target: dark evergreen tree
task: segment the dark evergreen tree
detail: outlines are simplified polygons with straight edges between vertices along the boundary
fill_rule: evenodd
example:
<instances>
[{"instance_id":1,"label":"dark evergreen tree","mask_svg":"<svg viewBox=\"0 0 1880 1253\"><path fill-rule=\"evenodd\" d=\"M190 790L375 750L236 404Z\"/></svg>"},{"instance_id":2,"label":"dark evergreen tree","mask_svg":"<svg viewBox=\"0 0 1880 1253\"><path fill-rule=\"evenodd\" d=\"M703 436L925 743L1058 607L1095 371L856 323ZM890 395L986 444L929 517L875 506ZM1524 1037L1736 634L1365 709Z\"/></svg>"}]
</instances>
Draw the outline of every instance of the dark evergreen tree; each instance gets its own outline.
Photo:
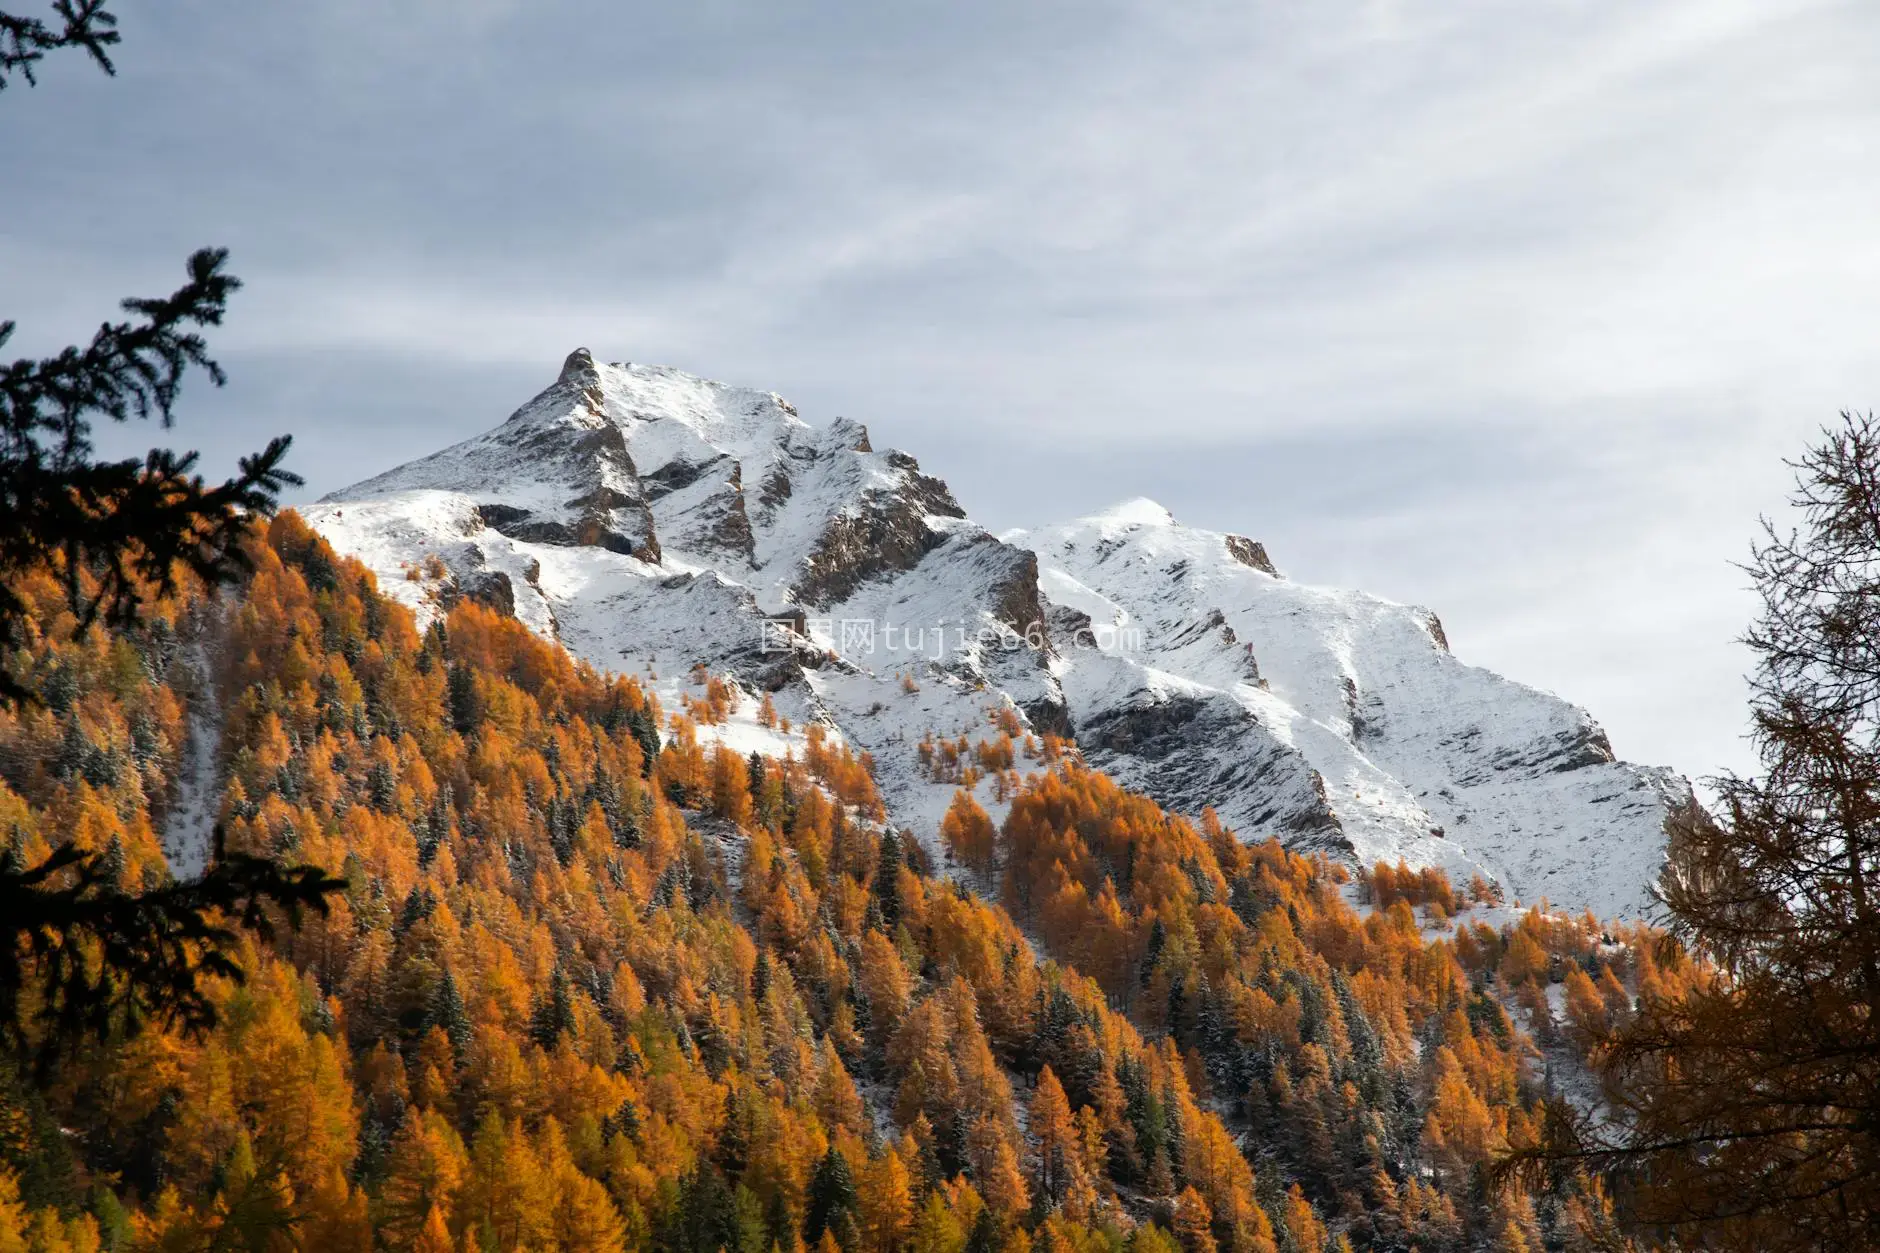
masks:
<instances>
[{"instance_id":1,"label":"dark evergreen tree","mask_svg":"<svg viewBox=\"0 0 1880 1253\"><path fill-rule=\"evenodd\" d=\"M819 1162L810 1182L803 1235L806 1244L813 1245L819 1241L825 1231L839 1226L839 1219L852 1216L858 1198L850 1168L845 1156L832 1144Z\"/></svg>"},{"instance_id":2,"label":"dark evergreen tree","mask_svg":"<svg viewBox=\"0 0 1880 1253\"><path fill-rule=\"evenodd\" d=\"M1004 1246L997 1220L989 1207L982 1207L976 1217L965 1244L965 1253L995 1253Z\"/></svg>"},{"instance_id":3,"label":"dark evergreen tree","mask_svg":"<svg viewBox=\"0 0 1880 1253\"><path fill-rule=\"evenodd\" d=\"M373 764L367 775L368 804L380 812L392 813L396 810L397 777L392 768L383 760Z\"/></svg>"},{"instance_id":4,"label":"dark evergreen tree","mask_svg":"<svg viewBox=\"0 0 1880 1253\"><path fill-rule=\"evenodd\" d=\"M750 1149L753 1112L749 1091L741 1085L733 1087L726 1097L723 1121L719 1132L714 1159L727 1178L737 1179L744 1172Z\"/></svg>"},{"instance_id":5,"label":"dark evergreen tree","mask_svg":"<svg viewBox=\"0 0 1880 1253\"><path fill-rule=\"evenodd\" d=\"M1177 975L1169 984L1165 1018L1169 1033L1179 1041L1192 1040L1191 1025L1187 1014L1188 996L1185 976Z\"/></svg>"},{"instance_id":6,"label":"dark evergreen tree","mask_svg":"<svg viewBox=\"0 0 1880 1253\"><path fill-rule=\"evenodd\" d=\"M683 1184L680 1208L682 1244L674 1245L700 1253L711 1253L738 1248L736 1215L733 1196L723 1176L715 1166L708 1162L701 1164Z\"/></svg>"},{"instance_id":7,"label":"dark evergreen tree","mask_svg":"<svg viewBox=\"0 0 1880 1253\"><path fill-rule=\"evenodd\" d=\"M448 629L443 617L434 619L426 630L419 660L422 673L429 674L432 666L441 662L448 657L449 647Z\"/></svg>"},{"instance_id":8,"label":"dark evergreen tree","mask_svg":"<svg viewBox=\"0 0 1880 1253\"><path fill-rule=\"evenodd\" d=\"M624 1135L631 1141L637 1142L640 1136L642 1124L638 1109L631 1099L624 1099L613 1113L603 1120L603 1137L609 1139L616 1135Z\"/></svg>"},{"instance_id":9,"label":"dark evergreen tree","mask_svg":"<svg viewBox=\"0 0 1880 1253\"><path fill-rule=\"evenodd\" d=\"M121 838L117 834L113 834L103 855L100 868L104 881L114 888L122 888L127 865L126 856Z\"/></svg>"},{"instance_id":10,"label":"dark evergreen tree","mask_svg":"<svg viewBox=\"0 0 1880 1253\"><path fill-rule=\"evenodd\" d=\"M772 1188L764 1210L765 1248L775 1247L781 1249L793 1248L795 1242L795 1224L789 1208L789 1203L781 1188Z\"/></svg>"},{"instance_id":11,"label":"dark evergreen tree","mask_svg":"<svg viewBox=\"0 0 1880 1253\"><path fill-rule=\"evenodd\" d=\"M1256 1201L1265 1212L1273 1229L1278 1253L1319 1253L1319 1250L1302 1250L1285 1220L1285 1193L1277 1170L1269 1168L1258 1172L1255 1189Z\"/></svg>"},{"instance_id":12,"label":"dark evergreen tree","mask_svg":"<svg viewBox=\"0 0 1880 1253\"><path fill-rule=\"evenodd\" d=\"M558 796L551 796L545 817L549 841L559 863L566 868L572 860L579 819L572 803L563 802Z\"/></svg>"},{"instance_id":13,"label":"dark evergreen tree","mask_svg":"<svg viewBox=\"0 0 1880 1253\"><path fill-rule=\"evenodd\" d=\"M1156 966L1166 942L1166 930L1159 915L1152 922L1140 964L1139 983L1143 988L1147 988L1153 976Z\"/></svg>"},{"instance_id":14,"label":"dark evergreen tree","mask_svg":"<svg viewBox=\"0 0 1880 1253\"><path fill-rule=\"evenodd\" d=\"M447 783L439 787L428 813L415 830L418 847L418 859L420 867L428 867L442 843L448 836L451 824L450 809L452 802L452 789Z\"/></svg>"},{"instance_id":15,"label":"dark evergreen tree","mask_svg":"<svg viewBox=\"0 0 1880 1253\"><path fill-rule=\"evenodd\" d=\"M402 906L399 917L394 926L394 936L401 936L417 924L430 916L436 904L434 897L428 888L421 884L412 888Z\"/></svg>"},{"instance_id":16,"label":"dark evergreen tree","mask_svg":"<svg viewBox=\"0 0 1880 1253\"><path fill-rule=\"evenodd\" d=\"M903 862L900 838L891 828L881 835L875 876L872 885L873 902L878 906L884 929L891 933L901 920L902 908L900 897L899 874Z\"/></svg>"},{"instance_id":17,"label":"dark evergreen tree","mask_svg":"<svg viewBox=\"0 0 1880 1253\"><path fill-rule=\"evenodd\" d=\"M574 1025L573 1006L569 982L562 967L558 964L552 973L549 990L532 1014L530 1030L531 1039L545 1050L552 1051L563 1034L573 1031Z\"/></svg>"},{"instance_id":18,"label":"dark evergreen tree","mask_svg":"<svg viewBox=\"0 0 1880 1253\"><path fill-rule=\"evenodd\" d=\"M448 673L448 700L453 727L462 735L472 735L481 720L481 710L476 689L475 676L467 664L460 661L451 663Z\"/></svg>"},{"instance_id":19,"label":"dark evergreen tree","mask_svg":"<svg viewBox=\"0 0 1880 1253\"><path fill-rule=\"evenodd\" d=\"M428 1026L440 1027L449 1039L456 1057L461 1061L470 1043L472 1030L466 1007L453 975L447 970L434 989L429 1007Z\"/></svg>"},{"instance_id":20,"label":"dark evergreen tree","mask_svg":"<svg viewBox=\"0 0 1880 1253\"><path fill-rule=\"evenodd\" d=\"M642 773L650 776L653 764L656 760L661 748L660 734L647 707L643 706L633 710L629 717L629 725L642 750Z\"/></svg>"}]
</instances>

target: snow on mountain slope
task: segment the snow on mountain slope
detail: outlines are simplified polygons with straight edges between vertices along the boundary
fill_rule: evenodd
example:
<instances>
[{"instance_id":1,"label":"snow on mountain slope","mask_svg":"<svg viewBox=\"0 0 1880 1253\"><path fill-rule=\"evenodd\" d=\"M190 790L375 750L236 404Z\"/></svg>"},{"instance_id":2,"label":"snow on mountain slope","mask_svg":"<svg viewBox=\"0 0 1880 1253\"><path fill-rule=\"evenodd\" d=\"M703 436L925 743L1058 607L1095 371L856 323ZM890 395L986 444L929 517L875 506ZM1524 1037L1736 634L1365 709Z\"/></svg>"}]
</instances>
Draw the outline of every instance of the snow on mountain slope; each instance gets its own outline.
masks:
<instances>
[{"instance_id":1,"label":"snow on mountain slope","mask_svg":"<svg viewBox=\"0 0 1880 1253\"><path fill-rule=\"evenodd\" d=\"M600 364L584 349L571 354L554 384L489 433L331 495L306 513L329 540L377 570L383 589L427 615L461 595L495 606L599 666L639 674L671 699L697 662L765 691L795 724L814 718L871 755L892 814L931 846L953 792L917 754L922 739L993 738L1001 709L1039 732L1073 735L1091 762L1184 813L1212 805L1249 839L1276 833L1291 844L1364 860L1401 858L1499 882L1512 895L1610 914L1636 912L1661 854L1663 814L1689 791L1674 775L1615 762L1599 728L1577 707L1453 659L1429 612L1281 579L1258 543L1182 526L1154 502L1137 501L1065 525L995 537L966 518L948 489L903 452L875 452L859 423L810 427L777 395L725 386L660 366ZM740 744L762 729L739 725L707 731Z\"/></svg>"},{"instance_id":2,"label":"snow on mountain slope","mask_svg":"<svg viewBox=\"0 0 1880 1253\"><path fill-rule=\"evenodd\" d=\"M1213 802L1230 826L1291 832L1291 843L1348 849L1364 862L1396 857L1444 867L1461 879L1478 872L1522 897L1615 913L1636 911L1660 859L1665 808L1688 797L1688 785L1671 773L1618 763L1597 723L1577 707L1453 658L1434 614L1360 593L1303 586L1279 577L1248 540L1181 526L1158 506L1138 501L1075 523L1002 537L1037 553L1047 597L1092 616L1092 648L1067 650L1056 668L1088 759L1117 777L1187 811Z\"/></svg>"}]
</instances>

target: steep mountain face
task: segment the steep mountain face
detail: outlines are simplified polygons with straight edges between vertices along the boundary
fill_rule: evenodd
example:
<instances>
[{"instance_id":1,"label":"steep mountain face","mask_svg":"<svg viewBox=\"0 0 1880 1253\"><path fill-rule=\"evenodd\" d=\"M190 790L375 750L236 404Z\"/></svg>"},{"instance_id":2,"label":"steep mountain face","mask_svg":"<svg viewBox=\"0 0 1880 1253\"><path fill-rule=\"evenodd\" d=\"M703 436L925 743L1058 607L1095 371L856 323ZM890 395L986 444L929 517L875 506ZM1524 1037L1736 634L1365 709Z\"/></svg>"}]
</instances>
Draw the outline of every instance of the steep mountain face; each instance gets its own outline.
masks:
<instances>
[{"instance_id":1,"label":"steep mountain face","mask_svg":"<svg viewBox=\"0 0 1880 1253\"><path fill-rule=\"evenodd\" d=\"M1361 593L1304 586L1280 577L1251 540L1183 527L1152 502L1139 501L1073 524L1004 537L1037 552L1046 597L1091 619L1087 647L1069 651L1057 670L1081 744L1093 765L1183 811L1214 802L1225 821L1245 831L1276 831L1293 844L1349 850L1365 861L1394 857L1500 881L1511 894L1609 913L1635 913L1660 859L1665 808L1689 798L1688 784L1670 772L1616 762L1605 734L1583 709L1455 659L1434 614Z\"/></svg>"},{"instance_id":2,"label":"steep mountain face","mask_svg":"<svg viewBox=\"0 0 1880 1253\"><path fill-rule=\"evenodd\" d=\"M1510 895L1613 915L1637 912L1661 856L1664 813L1690 792L1672 773L1620 763L1585 711L1453 658L1433 614L1358 593L1308 587L1282 577L1256 541L1185 527L1147 500L1064 525L996 536L968 520L948 489L904 453L873 451L865 427L843 420L814 429L783 399L654 366L598 364L584 348L570 355L555 383L491 432L331 495L306 514L335 546L375 568L386 591L425 612L466 595L500 608L594 664L670 684L699 662L765 692L793 722L819 721L870 754L894 817L930 841L956 785L917 744L991 737L1001 709L1035 731L1074 737L1091 763L1179 811L1212 806L1241 833L1364 860L1400 858L1498 882Z\"/></svg>"}]
</instances>

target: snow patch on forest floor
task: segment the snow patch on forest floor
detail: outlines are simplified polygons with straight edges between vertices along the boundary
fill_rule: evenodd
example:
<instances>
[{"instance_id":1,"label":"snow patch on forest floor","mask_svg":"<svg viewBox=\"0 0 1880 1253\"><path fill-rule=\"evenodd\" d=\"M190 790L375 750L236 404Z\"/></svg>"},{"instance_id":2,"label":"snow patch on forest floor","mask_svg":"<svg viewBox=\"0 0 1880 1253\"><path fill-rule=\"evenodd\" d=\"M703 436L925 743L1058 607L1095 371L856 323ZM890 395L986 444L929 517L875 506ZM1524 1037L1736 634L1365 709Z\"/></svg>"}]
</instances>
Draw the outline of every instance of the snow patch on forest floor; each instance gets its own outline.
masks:
<instances>
[{"instance_id":1,"label":"snow patch on forest floor","mask_svg":"<svg viewBox=\"0 0 1880 1253\"><path fill-rule=\"evenodd\" d=\"M188 735L173 802L164 824L162 846L173 876L184 881L200 878L207 870L213 846L213 831L219 816L222 791L221 769L223 713L214 667L207 642L220 625L218 612L212 607L193 625L193 637L182 652L181 662L189 681Z\"/></svg>"},{"instance_id":2,"label":"snow patch on forest floor","mask_svg":"<svg viewBox=\"0 0 1880 1253\"><path fill-rule=\"evenodd\" d=\"M1589 1118L1595 1127L1610 1125L1614 1116L1600 1081L1568 1034L1564 984L1554 983L1546 986L1545 995L1549 1021L1544 1024L1513 998L1505 995L1498 998L1511 1019L1528 1037L1537 1051L1545 1096L1562 1098L1579 1113Z\"/></svg>"}]
</instances>

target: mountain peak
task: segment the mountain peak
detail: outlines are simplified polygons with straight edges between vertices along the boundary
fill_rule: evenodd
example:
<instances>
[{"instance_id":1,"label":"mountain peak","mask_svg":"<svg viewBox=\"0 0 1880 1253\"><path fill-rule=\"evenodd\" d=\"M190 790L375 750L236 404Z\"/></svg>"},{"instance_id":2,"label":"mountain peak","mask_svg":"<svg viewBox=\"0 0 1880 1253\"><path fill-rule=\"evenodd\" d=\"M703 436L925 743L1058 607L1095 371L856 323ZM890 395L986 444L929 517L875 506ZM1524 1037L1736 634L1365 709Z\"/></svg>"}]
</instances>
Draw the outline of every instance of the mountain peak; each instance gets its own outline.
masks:
<instances>
[{"instance_id":1,"label":"mountain peak","mask_svg":"<svg viewBox=\"0 0 1880 1253\"><path fill-rule=\"evenodd\" d=\"M1084 519L1093 524L1131 527L1146 526L1168 526L1177 524L1171 511L1159 503L1147 497L1139 496L1121 501Z\"/></svg>"},{"instance_id":2,"label":"mountain peak","mask_svg":"<svg viewBox=\"0 0 1880 1253\"><path fill-rule=\"evenodd\" d=\"M565 358L557 382L582 387L598 382L599 376L597 365L589 349L585 347L578 347Z\"/></svg>"}]
</instances>

